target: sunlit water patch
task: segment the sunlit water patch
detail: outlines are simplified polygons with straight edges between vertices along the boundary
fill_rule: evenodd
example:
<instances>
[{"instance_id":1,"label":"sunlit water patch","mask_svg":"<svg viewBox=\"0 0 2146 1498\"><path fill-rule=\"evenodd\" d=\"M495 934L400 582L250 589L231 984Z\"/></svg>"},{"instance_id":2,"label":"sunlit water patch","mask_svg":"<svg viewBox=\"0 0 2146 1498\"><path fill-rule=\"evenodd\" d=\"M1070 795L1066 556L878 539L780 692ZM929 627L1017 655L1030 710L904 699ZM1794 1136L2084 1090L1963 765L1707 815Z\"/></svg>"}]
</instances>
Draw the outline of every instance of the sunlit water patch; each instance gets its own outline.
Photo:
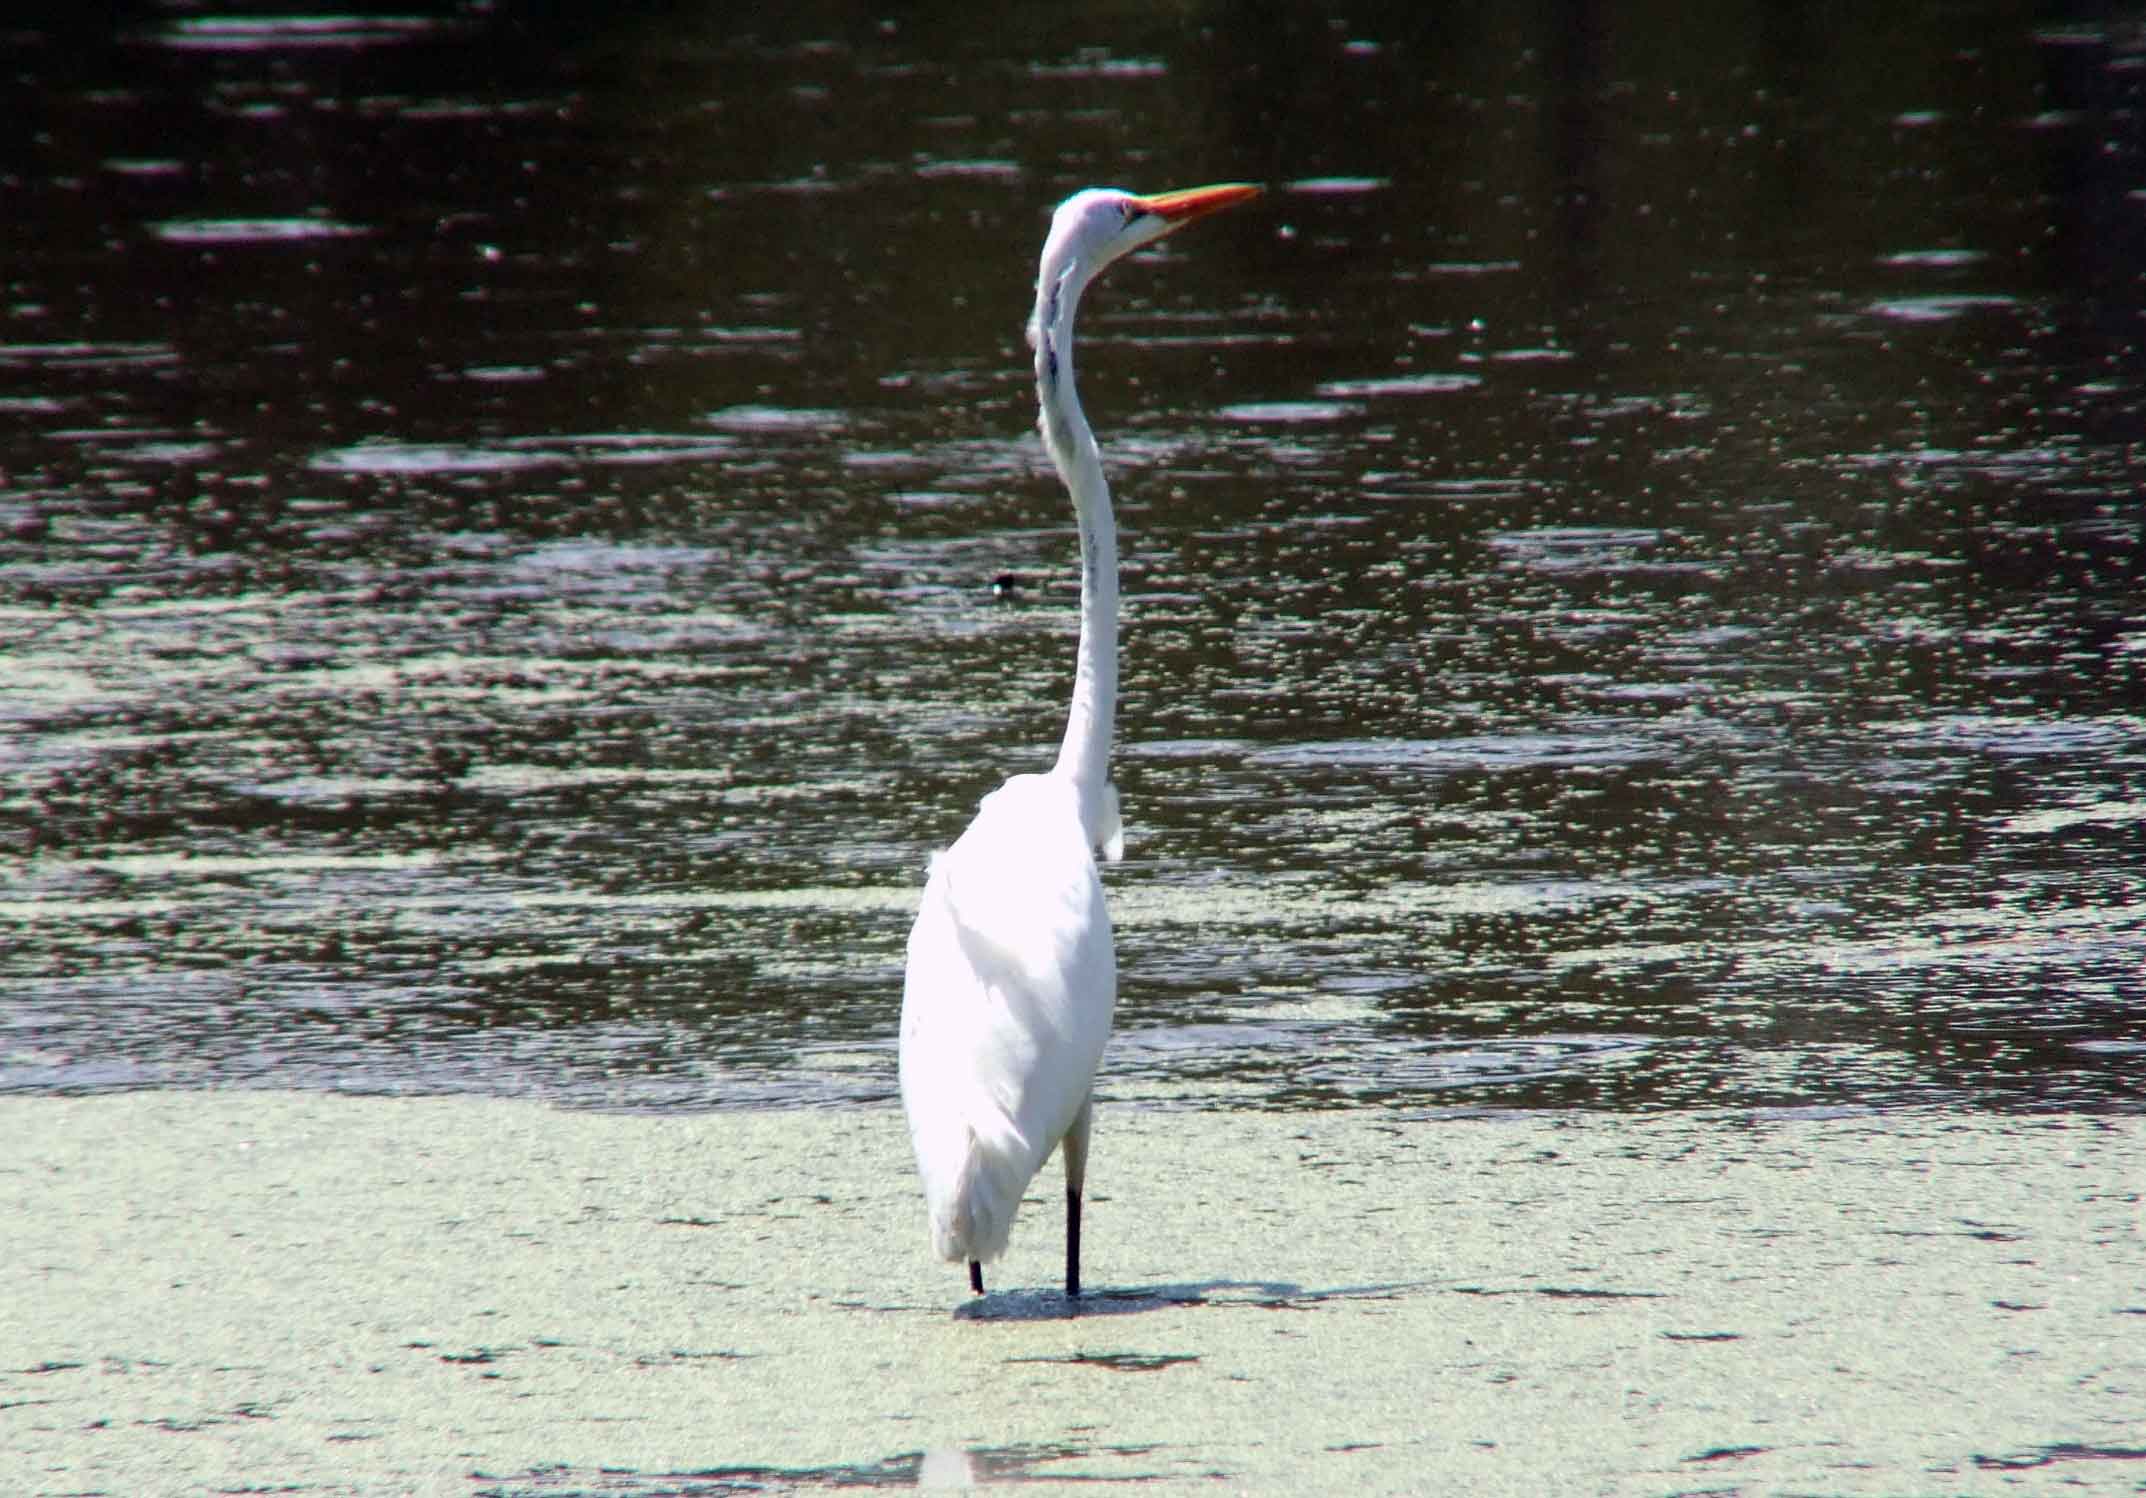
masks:
<instances>
[{"instance_id":1,"label":"sunlit water patch","mask_svg":"<svg viewBox=\"0 0 2146 1498\"><path fill-rule=\"evenodd\" d=\"M653 433L606 433L554 438L507 438L484 445L423 444L379 439L314 455L310 466L328 473L439 474L494 472L564 466L646 464L713 460L731 451L731 443L723 437Z\"/></svg>"},{"instance_id":2,"label":"sunlit water patch","mask_svg":"<svg viewBox=\"0 0 2146 1498\"><path fill-rule=\"evenodd\" d=\"M1342 400L1364 398L1448 394L1472 390L1484 384L1481 376L1465 372L1428 372L1430 373L1322 381L1314 388L1318 395Z\"/></svg>"},{"instance_id":3,"label":"sunlit water patch","mask_svg":"<svg viewBox=\"0 0 2146 1498\"><path fill-rule=\"evenodd\" d=\"M149 225L156 238L173 244L230 246L254 244L282 244L358 237L374 232L365 226L324 218L308 217L300 218L190 218L166 220Z\"/></svg>"},{"instance_id":4,"label":"sunlit water patch","mask_svg":"<svg viewBox=\"0 0 2146 1498\"><path fill-rule=\"evenodd\" d=\"M1996 756L2107 755L2121 750L2146 755L2146 720L2125 714L2083 719L1962 714L1936 719L1876 726L1893 745L1974 750Z\"/></svg>"},{"instance_id":5,"label":"sunlit water patch","mask_svg":"<svg viewBox=\"0 0 2146 1498\"><path fill-rule=\"evenodd\" d=\"M1868 309L1872 315L1888 321L1909 324L1930 324L1947 322L1977 313L2006 311L2018 306L2017 300L2011 296L1994 294L1932 294L1885 298L1872 302Z\"/></svg>"},{"instance_id":6,"label":"sunlit water patch","mask_svg":"<svg viewBox=\"0 0 2146 1498\"><path fill-rule=\"evenodd\" d=\"M455 24L441 19L416 16L363 16L342 14L290 15L268 17L200 16L177 19L160 28L137 33L137 39L173 49L228 52L278 51L292 49L352 49L402 43L439 33Z\"/></svg>"},{"instance_id":7,"label":"sunlit water patch","mask_svg":"<svg viewBox=\"0 0 2146 1498\"><path fill-rule=\"evenodd\" d=\"M1439 740L1351 740L1308 743L1258 750L1249 758L1269 764L1310 768L1330 766L1437 771L1508 768L1545 768L1625 764L1664 757L1672 751L1661 742L1644 736L1608 733L1583 736L1571 734L1516 733L1508 735L1463 737Z\"/></svg>"},{"instance_id":8,"label":"sunlit water patch","mask_svg":"<svg viewBox=\"0 0 2146 1498\"><path fill-rule=\"evenodd\" d=\"M1935 248L1899 251L1880 256L1877 263L1888 268L1952 270L1970 267L1984 262L1988 257L1985 252L1962 248Z\"/></svg>"},{"instance_id":9,"label":"sunlit water patch","mask_svg":"<svg viewBox=\"0 0 2146 1498\"><path fill-rule=\"evenodd\" d=\"M1223 407L1216 412L1217 417L1224 420L1252 423L1274 423L1279 424L1331 422L1352 414L1361 408L1344 402L1326 401L1273 401L1240 404Z\"/></svg>"}]
</instances>

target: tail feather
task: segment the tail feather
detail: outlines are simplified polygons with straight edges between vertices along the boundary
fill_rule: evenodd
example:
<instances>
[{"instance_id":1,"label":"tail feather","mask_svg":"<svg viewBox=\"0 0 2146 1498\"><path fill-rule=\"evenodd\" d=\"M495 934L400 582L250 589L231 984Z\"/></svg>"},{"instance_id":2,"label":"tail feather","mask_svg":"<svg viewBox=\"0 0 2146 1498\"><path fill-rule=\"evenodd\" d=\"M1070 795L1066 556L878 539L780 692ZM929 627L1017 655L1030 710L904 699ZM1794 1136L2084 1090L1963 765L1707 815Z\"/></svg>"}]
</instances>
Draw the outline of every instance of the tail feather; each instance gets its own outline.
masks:
<instances>
[{"instance_id":1,"label":"tail feather","mask_svg":"<svg viewBox=\"0 0 2146 1498\"><path fill-rule=\"evenodd\" d=\"M933 1249L943 1260L990 1262L1003 1255L1026 1187L1037 1167L1028 1160L1033 1151L1017 1138L995 1144L980 1139L973 1128L966 1129L958 1170L949 1177L925 1180Z\"/></svg>"}]
</instances>

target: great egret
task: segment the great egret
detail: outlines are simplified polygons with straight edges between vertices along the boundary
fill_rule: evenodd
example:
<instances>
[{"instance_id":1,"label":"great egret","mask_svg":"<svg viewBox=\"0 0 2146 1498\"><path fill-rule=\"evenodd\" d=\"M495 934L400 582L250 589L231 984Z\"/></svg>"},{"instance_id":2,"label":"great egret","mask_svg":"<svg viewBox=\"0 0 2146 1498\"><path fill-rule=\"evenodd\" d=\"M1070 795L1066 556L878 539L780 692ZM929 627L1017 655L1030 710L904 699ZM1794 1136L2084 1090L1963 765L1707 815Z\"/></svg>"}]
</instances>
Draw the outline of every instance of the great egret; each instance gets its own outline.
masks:
<instances>
[{"instance_id":1,"label":"great egret","mask_svg":"<svg viewBox=\"0 0 2146 1498\"><path fill-rule=\"evenodd\" d=\"M962 838L933 859L922 904L909 938L900 1034L900 1085L939 1256L968 1264L971 1290L982 1293L982 1265L1003 1253L1025 1188L1055 1147L1062 1149L1066 1175L1066 1295L1080 1294L1080 1218L1095 1073L1112 1023L1116 975L1112 934L1094 854L1116 859L1123 849L1116 793L1107 776L1117 685L1117 560L1113 511L1096 443L1074 389L1073 323L1083 288L1112 261L1180 227L1258 194L1254 185L1226 184L1149 196L1108 189L1082 190L1057 207L1039 264L1035 309L1029 323L1043 441L1075 505L1081 545L1081 614L1076 672L1068 719L1056 763L1048 773L1015 775L984 799Z\"/></svg>"}]
</instances>

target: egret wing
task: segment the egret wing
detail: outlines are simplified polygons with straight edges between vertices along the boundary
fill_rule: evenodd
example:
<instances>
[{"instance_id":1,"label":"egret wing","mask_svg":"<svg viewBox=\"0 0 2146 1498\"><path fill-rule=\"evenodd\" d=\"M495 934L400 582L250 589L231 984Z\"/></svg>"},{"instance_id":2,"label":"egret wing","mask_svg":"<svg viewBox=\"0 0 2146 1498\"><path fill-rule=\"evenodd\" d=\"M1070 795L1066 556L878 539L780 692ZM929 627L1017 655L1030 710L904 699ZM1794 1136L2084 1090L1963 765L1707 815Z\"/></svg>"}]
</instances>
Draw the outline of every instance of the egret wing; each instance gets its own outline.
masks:
<instances>
[{"instance_id":1,"label":"egret wing","mask_svg":"<svg viewBox=\"0 0 2146 1498\"><path fill-rule=\"evenodd\" d=\"M949 1258L991 1258L1002 1250L1022 1193L1089 1096L1115 1007L1115 956L1101 885L1072 799L1046 777L1020 777L986 799L964 837L936 859L909 946L901 1037L901 1085L940 1252Z\"/></svg>"}]
</instances>

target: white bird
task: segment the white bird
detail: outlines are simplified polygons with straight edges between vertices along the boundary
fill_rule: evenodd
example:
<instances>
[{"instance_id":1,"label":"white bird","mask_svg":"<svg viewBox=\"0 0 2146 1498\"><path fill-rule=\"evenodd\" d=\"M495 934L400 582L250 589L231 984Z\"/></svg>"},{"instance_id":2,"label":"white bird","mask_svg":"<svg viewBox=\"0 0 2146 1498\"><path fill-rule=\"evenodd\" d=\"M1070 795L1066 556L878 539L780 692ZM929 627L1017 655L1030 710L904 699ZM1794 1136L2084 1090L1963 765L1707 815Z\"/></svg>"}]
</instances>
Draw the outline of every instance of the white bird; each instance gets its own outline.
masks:
<instances>
[{"instance_id":1,"label":"white bird","mask_svg":"<svg viewBox=\"0 0 2146 1498\"><path fill-rule=\"evenodd\" d=\"M1040 260L1035 308L1030 323L1042 438L1076 508L1081 548L1081 614L1076 672L1066 729L1055 765L1047 773L1016 775L983 799L962 838L932 860L922 905L909 938L899 1048L902 1095L929 1211L932 1244L942 1259L967 1262L972 1291L983 1291L981 1265L1003 1253L1024 1190L1055 1147L1063 1151L1067 1187L1065 1294L1080 1294L1080 1213L1092 1114L1093 1079L1112 1024L1116 983L1114 945L1094 853L1113 860L1123 851L1117 797L1108 775L1117 687L1118 579L1114 516L1097 446L1076 394L1072 327L1082 290L1109 263L1181 226L1258 194L1254 185L1224 184L1150 196L1109 189L1082 190L1057 207Z\"/></svg>"}]
</instances>

